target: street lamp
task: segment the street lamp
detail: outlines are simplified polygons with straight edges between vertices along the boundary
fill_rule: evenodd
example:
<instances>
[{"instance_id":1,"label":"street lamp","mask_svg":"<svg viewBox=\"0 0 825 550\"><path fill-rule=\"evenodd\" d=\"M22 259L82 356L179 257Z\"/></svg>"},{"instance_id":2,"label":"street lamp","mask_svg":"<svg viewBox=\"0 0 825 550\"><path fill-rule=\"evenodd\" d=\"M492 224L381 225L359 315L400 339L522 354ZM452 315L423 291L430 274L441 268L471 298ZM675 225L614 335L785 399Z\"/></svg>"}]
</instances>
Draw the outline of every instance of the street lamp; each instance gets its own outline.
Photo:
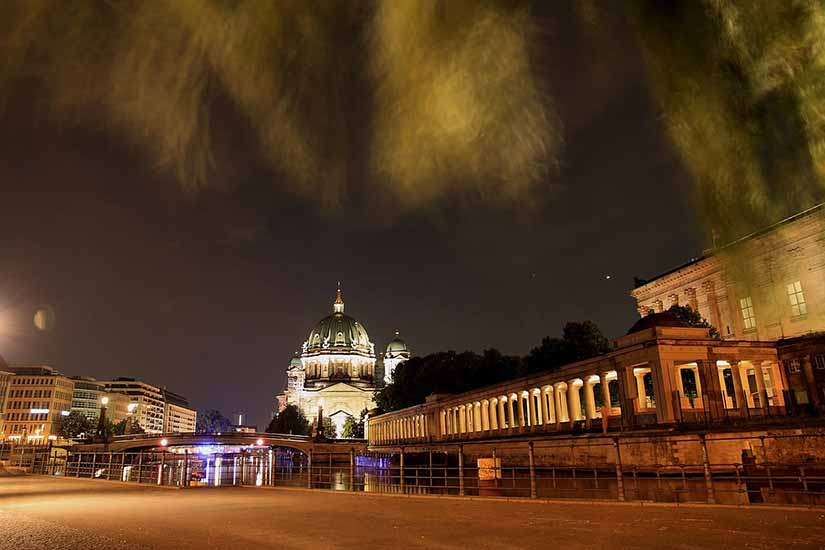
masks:
<instances>
[{"instance_id":1,"label":"street lamp","mask_svg":"<svg viewBox=\"0 0 825 550\"><path fill-rule=\"evenodd\" d=\"M138 403L132 402L127 405L128 416L126 420L124 431L124 435L127 435L131 433L131 426L133 419L133 415L136 410L138 406Z\"/></svg>"},{"instance_id":2,"label":"street lamp","mask_svg":"<svg viewBox=\"0 0 825 550\"><path fill-rule=\"evenodd\" d=\"M106 439L106 432L105 427L107 407L109 400L108 396L103 396L100 400L101 405L97 430L97 436L101 441L105 443Z\"/></svg>"}]
</instances>

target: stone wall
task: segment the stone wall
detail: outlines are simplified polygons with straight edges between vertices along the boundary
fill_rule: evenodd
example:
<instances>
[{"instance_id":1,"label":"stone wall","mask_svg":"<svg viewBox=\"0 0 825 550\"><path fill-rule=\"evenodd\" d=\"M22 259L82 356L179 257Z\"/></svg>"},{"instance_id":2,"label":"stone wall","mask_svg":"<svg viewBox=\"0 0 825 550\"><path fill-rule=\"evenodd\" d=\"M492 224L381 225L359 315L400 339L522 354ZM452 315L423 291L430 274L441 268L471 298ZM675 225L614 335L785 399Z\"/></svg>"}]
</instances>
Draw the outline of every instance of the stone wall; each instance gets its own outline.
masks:
<instances>
[{"instance_id":1,"label":"stone wall","mask_svg":"<svg viewBox=\"0 0 825 550\"><path fill-rule=\"evenodd\" d=\"M626 467L683 466L703 466L703 458L700 435L692 434L671 434L651 436L588 436L542 440L533 442L536 466L614 467L616 459L616 440L619 444L622 465ZM766 463L783 464L825 463L825 428L806 428L802 429L779 429L708 434L705 438L710 465L742 465L743 450L753 454L757 465ZM469 460L492 456L493 452L508 465L518 466L527 465L527 441L496 444L466 444L463 451Z\"/></svg>"}]
</instances>

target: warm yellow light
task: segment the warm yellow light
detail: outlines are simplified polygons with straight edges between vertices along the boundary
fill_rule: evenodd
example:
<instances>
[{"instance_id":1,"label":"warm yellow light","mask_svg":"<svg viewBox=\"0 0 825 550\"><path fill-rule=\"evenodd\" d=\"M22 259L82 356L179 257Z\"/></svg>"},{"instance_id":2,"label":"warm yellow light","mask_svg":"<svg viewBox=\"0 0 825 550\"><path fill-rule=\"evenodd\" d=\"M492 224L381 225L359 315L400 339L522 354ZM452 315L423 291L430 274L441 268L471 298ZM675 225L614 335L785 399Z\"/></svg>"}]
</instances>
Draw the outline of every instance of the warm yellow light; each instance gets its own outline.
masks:
<instances>
[{"instance_id":1,"label":"warm yellow light","mask_svg":"<svg viewBox=\"0 0 825 550\"><path fill-rule=\"evenodd\" d=\"M160 445L163 447L166 447L168 444L168 440L164 438L160 441Z\"/></svg>"},{"instance_id":2,"label":"warm yellow light","mask_svg":"<svg viewBox=\"0 0 825 550\"><path fill-rule=\"evenodd\" d=\"M263 440L260 438L256 440L256 445L258 446L262 446L263 444Z\"/></svg>"},{"instance_id":3,"label":"warm yellow light","mask_svg":"<svg viewBox=\"0 0 825 550\"><path fill-rule=\"evenodd\" d=\"M138 405L137 403L129 403L127 407L127 409L129 413L133 413L136 409Z\"/></svg>"},{"instance_id":4,"label":"warm yellow light","mask_svg":"<svg viewBox=\"0 0 825 550\"><path fill-rule=\"evenodd\" d=\"M109 398L105 396L101 398L101 404L104 405L104 406L108 404L109 400Z\"/></svg>"}]
</instances>

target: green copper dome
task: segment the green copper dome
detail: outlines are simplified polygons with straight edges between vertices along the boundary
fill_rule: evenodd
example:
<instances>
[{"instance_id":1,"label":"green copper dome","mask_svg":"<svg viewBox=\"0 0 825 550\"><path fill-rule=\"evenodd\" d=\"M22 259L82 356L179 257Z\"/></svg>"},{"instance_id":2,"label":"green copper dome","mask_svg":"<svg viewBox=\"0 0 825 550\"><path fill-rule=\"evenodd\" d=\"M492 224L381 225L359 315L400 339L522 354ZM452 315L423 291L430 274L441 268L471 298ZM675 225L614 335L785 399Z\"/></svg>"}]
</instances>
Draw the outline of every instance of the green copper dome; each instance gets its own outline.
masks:
<instances>
[{"instance_id":1,"label":"green copper dome","mask_svg":"<svg viewBox=\"0 0 825 550\"><path fill-rule=\"evenodd\" d=\"M396 330L394 339L390 341L386 349L386 356L391 357L399 356L400 355L409 354L409 350L404 340L400 338L398 331Z\"/></svg>"},{"instance_id":2,"label":"green copper dome","mask_svg":"<svg viewBox=\"0 0 825 550\"><path fill-rule=\"evenodd\" d=\"M344 313L344 304L339 287L334 305L334 313L320 320L312 330L303 345L301 356L304 357L316 355L335 354L355 354L374 358L374 347L370 340L365 327L352 317Z\"/></svg>"}]
</instances>

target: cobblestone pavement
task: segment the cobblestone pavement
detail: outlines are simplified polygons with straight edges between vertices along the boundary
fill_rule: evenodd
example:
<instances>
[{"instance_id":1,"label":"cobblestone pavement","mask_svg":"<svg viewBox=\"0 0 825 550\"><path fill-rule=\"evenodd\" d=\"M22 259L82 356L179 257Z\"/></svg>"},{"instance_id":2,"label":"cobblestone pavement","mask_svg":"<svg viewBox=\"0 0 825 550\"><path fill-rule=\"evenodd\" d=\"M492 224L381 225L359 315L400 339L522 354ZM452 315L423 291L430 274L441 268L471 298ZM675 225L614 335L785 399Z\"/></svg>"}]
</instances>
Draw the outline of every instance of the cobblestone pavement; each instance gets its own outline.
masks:
<instances>
[{"instance_id":1,"label":"cobblestone pavement","mask_svg":"<svg viewBox=\"0 0 825 550\"><path fill-rule=\"evenodd\" d=\"M825 548L825 510L645 506L610 503L544 503L375 496L279 489L230 488L174 490L97 481L30 477L0 478L0 549L227 549L278 548L282 549L407 548L449 549L468 548L660 548Z\"/></svg>"}]
</instances>

